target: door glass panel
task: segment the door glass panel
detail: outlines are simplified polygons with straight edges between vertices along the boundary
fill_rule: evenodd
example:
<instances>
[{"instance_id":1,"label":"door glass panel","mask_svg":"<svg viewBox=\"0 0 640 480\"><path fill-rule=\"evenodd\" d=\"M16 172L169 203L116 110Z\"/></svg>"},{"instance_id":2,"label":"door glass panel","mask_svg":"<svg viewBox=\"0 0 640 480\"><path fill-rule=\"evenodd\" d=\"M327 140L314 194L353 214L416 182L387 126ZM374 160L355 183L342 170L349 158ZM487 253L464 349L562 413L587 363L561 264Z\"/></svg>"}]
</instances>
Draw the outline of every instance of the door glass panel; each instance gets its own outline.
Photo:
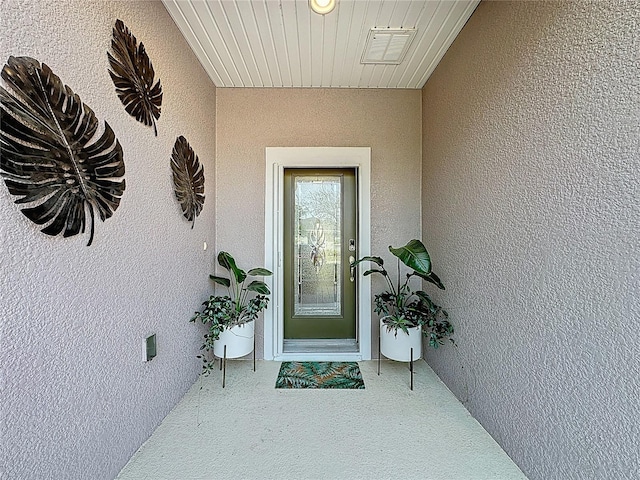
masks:
<instances>
[{"instance_id":1,"label":"door glass panel","mask_svg":"<svg viewBox=\"0 0 640 480\"><path fill-rule=\"evenodd\" d=\"M294 225L295 275L294 316L334 316L342 314L341 283L341 231L342 219L341 176L295 176L295 188Z\"/></svg>"}]
</instances>

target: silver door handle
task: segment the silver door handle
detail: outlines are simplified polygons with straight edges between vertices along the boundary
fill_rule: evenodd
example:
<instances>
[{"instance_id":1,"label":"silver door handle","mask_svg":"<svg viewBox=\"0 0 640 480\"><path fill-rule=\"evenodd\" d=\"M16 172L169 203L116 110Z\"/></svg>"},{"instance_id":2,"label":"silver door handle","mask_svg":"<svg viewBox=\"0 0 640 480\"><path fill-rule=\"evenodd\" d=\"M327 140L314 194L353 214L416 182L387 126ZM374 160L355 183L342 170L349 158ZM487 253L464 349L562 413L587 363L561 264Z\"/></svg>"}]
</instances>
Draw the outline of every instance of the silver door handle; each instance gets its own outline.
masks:
<instances>
[{"instance_id":1,"label":"silver door handle","mask_svg":"<svg viewBox=\"0 0 640 480\"><path fill-rule=\"evenodd\" d=\"M355 267L354 265L355 261L356 261L354 256L350 256L349 258L350 270L350 281L353 282L355 281L355 274L354 276L355 271Z\"/></svg>"}]
</instances>

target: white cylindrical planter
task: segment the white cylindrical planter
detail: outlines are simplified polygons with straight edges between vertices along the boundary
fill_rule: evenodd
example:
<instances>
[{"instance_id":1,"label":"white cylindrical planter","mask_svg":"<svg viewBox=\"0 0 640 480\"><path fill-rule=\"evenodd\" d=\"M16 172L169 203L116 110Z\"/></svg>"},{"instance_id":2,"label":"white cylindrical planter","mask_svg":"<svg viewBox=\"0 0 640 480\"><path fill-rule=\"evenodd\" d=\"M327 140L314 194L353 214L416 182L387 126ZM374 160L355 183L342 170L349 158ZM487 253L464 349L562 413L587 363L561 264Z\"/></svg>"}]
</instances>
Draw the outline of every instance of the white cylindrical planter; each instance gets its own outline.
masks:
<instances>
[{"instance_id":1,"label":"white cylindrical planter","mask_svg":"<svg viewBox=\"0 0 640 480\"><path fill-rule=\"evenodd\" d=\"M422 355L422 330L421 326L408 329L408 334L401 329L395 330L388 330L382 319L380 321L380 347L382 355L387 358L395 361L408 362L411 360L411 348L413 348L413 361L420 359Z\"/></svg>"},{"instance_id":2,"label":"white cylindrical planter","mask_svg":"<svg viewBox=\"0 0 640 480\"><path fill-rule=\"evenodd\" d=\"M252 352L254 347L254 330L255 320L241 325L237 325L229 329L226 329L220 334L219 339L214 342L214 355L220 358L224 358L224 347L226 344L226 359L232 359L242 357Z\"/></svg>"}]
</instances>

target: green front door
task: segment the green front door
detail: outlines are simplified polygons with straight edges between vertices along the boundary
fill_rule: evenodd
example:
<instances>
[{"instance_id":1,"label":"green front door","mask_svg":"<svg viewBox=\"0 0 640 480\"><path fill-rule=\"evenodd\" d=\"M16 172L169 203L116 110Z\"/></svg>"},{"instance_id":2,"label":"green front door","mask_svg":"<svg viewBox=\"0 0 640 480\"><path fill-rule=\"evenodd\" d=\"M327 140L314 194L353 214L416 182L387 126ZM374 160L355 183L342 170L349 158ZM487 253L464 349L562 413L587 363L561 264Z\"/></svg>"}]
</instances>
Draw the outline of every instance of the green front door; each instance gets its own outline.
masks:
<instances>
[{"instance_id":1,"label":"green front door","mask_svg":"<svg viewBox=\"0 0 640 480\"><path fill-rule=\"evenodd\" d=\"M356 279L351 274L350 263L357 258L356 245L356 174L354 169L285 169L284 182L284 339L356 339Z\"/></svg>"}]
</instances>

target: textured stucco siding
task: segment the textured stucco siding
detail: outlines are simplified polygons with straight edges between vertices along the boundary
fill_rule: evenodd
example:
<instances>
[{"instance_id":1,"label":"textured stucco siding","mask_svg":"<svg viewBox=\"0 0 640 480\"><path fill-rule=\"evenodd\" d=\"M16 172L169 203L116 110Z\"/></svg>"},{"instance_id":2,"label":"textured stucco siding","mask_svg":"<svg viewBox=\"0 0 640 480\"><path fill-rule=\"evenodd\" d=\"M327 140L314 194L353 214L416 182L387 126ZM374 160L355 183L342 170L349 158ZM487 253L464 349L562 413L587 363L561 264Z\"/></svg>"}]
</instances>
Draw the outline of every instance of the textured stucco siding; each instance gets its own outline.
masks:
<instances>
[{"instance_id":1,"label":"textured stucco siding","mask_svg":"<svg viewBox=\"0 0 640 480\"><path fill-rule=\"evenodd\" d=\"M0 56L3 66L9 56L31 56L46 64L93 109L101 125L107 120L122 145L126 170L126 188L119 209L105 223L97 220L93 246L87 247L88 234L67 238L46 236L22 214L2 181L0 185L0 336L1 398L0 477L11 479L112 479L193 383L201 368L196 356L201 342L200 333L188 320L211 289L206 277L211 269L214 232L215 89L160 2L35 0L29 1L3 0L0 4ZM116 19L122 19L146 48L165 93L157 135L126 113L107 71L112 29ZM171 150L178 135L185 135L204 165L206 204L193 229L183 216L173 191L170 163ZM151 332L157 334L158 356L148 364L142 362L142 339ZM204 253L203 242L208 241L211 248Z\"/></svg>"},{"instance_id":2,"label":"textured stucco siding","mask_svg":"<svg viewBox=\"0 0 640 480\"><path fill-rule=\"evenodd\" d=\"M577 2L482 2L423 89L423 236L448 291L437 294L457 328L458 347L428 353L428 362L531 479L622 479L639 477L640 359L640 7L637 2L581 1Z\"/></svg>"},{"instance_id":3,"label":"textured stucco siding","mask_svg":"<svg viewBox=\"0 0 640 480\"><path fill-rule=\"evenodd\" d=\"M217 91L217 210L216 219L217 245L222 249L238 253L243 265L254 266L264 264L264 226L266 170L265 147L371 147L371 249L374 254L389 258L388 245L399 245L420 235L421 207L421 91L415 90L343 89L259 89L224 88ZM372 342L377 345L377 327L372 324ZM262 321L257 324L257 338L262 339ZM373 289L383 286L379 279L372 279ZM258 356L262 355L262 342L258 341Z\"/></svg>"}]
</instances>

